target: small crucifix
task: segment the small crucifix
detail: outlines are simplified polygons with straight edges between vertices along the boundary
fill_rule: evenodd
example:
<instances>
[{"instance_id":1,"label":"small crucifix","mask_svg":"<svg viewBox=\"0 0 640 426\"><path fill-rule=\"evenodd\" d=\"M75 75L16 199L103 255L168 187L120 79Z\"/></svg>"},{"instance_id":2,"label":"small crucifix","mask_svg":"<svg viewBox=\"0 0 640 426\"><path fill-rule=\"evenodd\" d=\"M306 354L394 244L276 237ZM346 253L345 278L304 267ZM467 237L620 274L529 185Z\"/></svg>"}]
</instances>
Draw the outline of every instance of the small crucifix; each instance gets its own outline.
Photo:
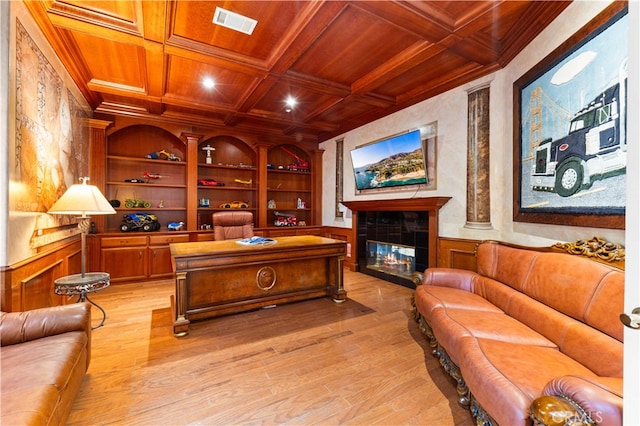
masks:
<instances>
[{"instance_id":1,"label":"small crucifix","mask_svg":"<svg viewBox=\"0 0 640 426\"><path fill-rule=\"evenodd\" d=\"M215 147L212 147L209 145L202 147L202 150L207 152L206 159L206 164L212 164L212 160L211 151L214 151L215 153Z\"/></svg>"}]
</instances>

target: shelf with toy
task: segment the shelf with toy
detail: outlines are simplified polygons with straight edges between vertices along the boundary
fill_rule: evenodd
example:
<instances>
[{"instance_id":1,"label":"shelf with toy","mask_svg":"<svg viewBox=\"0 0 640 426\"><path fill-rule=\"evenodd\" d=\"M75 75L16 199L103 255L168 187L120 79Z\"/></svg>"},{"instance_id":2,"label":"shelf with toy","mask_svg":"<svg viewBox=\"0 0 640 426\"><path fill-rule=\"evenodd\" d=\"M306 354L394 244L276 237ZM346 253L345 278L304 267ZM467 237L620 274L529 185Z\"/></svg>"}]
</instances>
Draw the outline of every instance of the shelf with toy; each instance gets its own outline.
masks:
<instances>
[{"instance_id":1,"label":"shelf with toy","mask_svg":"<svg viewBox=\"0 0 640 426\"><path fill-rule=\"evenodd\" d=\"M152 187L159 188L182 188L183 190L187 186L183 184L174 184L152 183L147 183L143 181L142 182L112 181L108 181L106 185L117 186L122 186L141 187L139 188L147 187L154 188Z\"/></svg>"}]
</instances>

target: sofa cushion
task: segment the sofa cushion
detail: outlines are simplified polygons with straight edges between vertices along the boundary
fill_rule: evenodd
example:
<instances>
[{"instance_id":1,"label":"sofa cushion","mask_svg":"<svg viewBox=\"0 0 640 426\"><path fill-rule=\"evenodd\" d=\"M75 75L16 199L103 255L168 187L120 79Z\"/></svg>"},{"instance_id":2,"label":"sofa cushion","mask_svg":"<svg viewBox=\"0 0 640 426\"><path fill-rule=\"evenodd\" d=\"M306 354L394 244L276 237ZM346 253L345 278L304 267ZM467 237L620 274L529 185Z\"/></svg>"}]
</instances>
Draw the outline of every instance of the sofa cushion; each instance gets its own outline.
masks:
<instances>
[{"instance_id":1,"label":"sofa cushion","mask_svg":"<svg viewBox=\"0 0 640 426\"><path fill-rule=\"evenodd\" d=\"M548 347L516 344L497 340L466 338L458 342L461 354L458 365L467 385L481 406L501 425L524 424L529 418L529 407L532 401L541 394L546 384L553 378L567 374L589 377L597 376L581 364L556 349Z\"/></svg>"},{"instance_id":2,"label":"sofa cushion","mask_svg":"<svg viewBox=\"0 0 640 426\"><path fill-rule=\"evenodd\" d=\"M530 268L534 261L541 253L529 250L524 250L500 244L487 243L477 246L477 270L479 274L494 279L507 285L519 291L523 291L525 283L530 272Z\"/></svg>"},{"instance_id":3,"label":"sofa cushion","mask_svg":"<svg viewBox=\"0 0 640 426\"><path fill-rule=\"evenodd\" d=\"M541 253L535 260L523 291L532 298L573 318L584 321L584 316L600 285L608 274L624 274L620 271L613 271L609 266L583 258L573 257L569 263L565 254L555 253Z\"/></svg>"},{"instance_id":4,"label":"sofa cushion","mask_svg":"<svg viewBox=\"0 0 640 426\"><path fill-rule=\"evenodd\" d=\"M599 375L609 377L622 377L623 369L623 343L584 324L576 322L566 328L566 332L559 349L572 358L581 363Z\"/></svg>"},{"instance_id":5,"label":"sofa cushion","mask_svg":"<svg viewBox=\"0 0 640 426\"><path fill-rule=\"evenodd\" d=\"M55 386L39 384L15 390L10 387L3 384L1 391L1 399L2 413L0 417L0 424L9 426L16 425L45 425L58 423L51 421L51 416L55 413L59 398L59 394Z\"/></svg>"},{"instance_id":6,"label":"sofa cushion","mask_svg":"<svg viewBox=\"0 0 640 426\"><path fill-rule=\"evenodd\" d=\"M69 372L77 368L83 371L86 364L86 355L87 335L79 331L55 335L25 342L18 345L3 346L0 354L2 365L2 386L17 390L31 387L35 384L49 385L54 386L58 392L62 391L67 387L70 376Z\"/></svg>"},{"instance_id":7,"label":"sofa cushion","mask_svg":"<svg viewBox=\"0 0 640 426\"><path fill-rule=\"evenodd\" d=\"M484 312L462 309L440 309L433 312L429 323L437 340L446 351L454 363L458 364L458 360L464 355L464 351L460 346L460 340L464 337L469 337L499 340L512 343L541 346L557 349L555 344L538 333L516 320L503 313L495 312Z\"/></svg>"},{"instance_id":8,"label":"sofa cushion","mask_svg":"<svg viewBox=\"0 0 640 426\"><path fill-rule=\"evenodd\" d=\"M604 276L601 282L588 305L583 316L585 322L589 325L613 337L619 341L623 342L624 327L619 319L620 313L624 311L624 298L625 274L621 271L613 271Z\"/></svg>"},{"instance_id":9,"label":"sofa cushion","mask_svg":"<svg viewBox=\"0 0 640 426\"><path fill-rule=\"evenodd\" d=\"M499 308L482 297L474 293L455 288L426 285L421 285L416 287L415 302L418 309L428 322L430 313L434 309L439 308L470 309L478 311L495 312L502 312Z\"/></svg>"}]
</instances>

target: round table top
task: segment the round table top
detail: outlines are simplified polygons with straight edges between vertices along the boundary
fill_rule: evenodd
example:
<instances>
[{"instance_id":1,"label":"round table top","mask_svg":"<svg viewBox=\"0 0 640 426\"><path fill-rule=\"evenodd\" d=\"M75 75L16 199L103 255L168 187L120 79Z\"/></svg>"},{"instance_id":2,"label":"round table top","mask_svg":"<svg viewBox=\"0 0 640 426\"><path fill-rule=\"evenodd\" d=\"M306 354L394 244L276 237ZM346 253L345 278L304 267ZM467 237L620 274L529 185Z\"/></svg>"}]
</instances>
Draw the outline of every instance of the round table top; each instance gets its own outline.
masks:
<instances>
[{"instance_id":1,"label":"round table top","mask_svg":"<svg viewBox=\"0 0 640 426\"><path fill-rule=\"evenodd\" d=\"M107 287L110 285L110 277L109 273L101 272L90 272L83 274L77 274L66 276L59 278L54 281L55 286L54 291L57 294L69 295L86 293L90 292L94 292Z\"/></svg>"}]
</instances>

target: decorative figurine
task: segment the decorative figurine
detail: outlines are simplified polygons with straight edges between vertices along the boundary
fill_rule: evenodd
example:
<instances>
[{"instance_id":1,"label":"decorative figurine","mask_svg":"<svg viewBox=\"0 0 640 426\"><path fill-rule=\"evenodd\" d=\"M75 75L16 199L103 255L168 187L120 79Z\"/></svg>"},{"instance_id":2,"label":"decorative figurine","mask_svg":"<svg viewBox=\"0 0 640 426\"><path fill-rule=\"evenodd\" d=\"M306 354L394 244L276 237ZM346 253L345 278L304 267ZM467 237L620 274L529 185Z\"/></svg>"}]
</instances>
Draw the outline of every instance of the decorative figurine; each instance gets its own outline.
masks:
<instances>
[{"instance_id":1,"label":"decorative figurine","mask_svg":"<svg viewBox=\"0 0 640 426\"><path fill-rule=\"evenodd\" d=\"M203 147L202 149L204 152L205 150L207 154L205 160L206 164L211 164L213 163L213 159L211 155L212 150L214 153L215 151L215 147L211 147L208 143L208 145Z\"/></svg>"},{"instance_id":2,"label":"decorative figurine","mask_svg":"<svg viewBox=\"0 0 640 426\"><path fill-rule=\"evenodd\" d=\"M268 199L267 208L270 209L276 209L276 203L274 199L270 199L269 201Z\"/></svg>"}]
</instances>

